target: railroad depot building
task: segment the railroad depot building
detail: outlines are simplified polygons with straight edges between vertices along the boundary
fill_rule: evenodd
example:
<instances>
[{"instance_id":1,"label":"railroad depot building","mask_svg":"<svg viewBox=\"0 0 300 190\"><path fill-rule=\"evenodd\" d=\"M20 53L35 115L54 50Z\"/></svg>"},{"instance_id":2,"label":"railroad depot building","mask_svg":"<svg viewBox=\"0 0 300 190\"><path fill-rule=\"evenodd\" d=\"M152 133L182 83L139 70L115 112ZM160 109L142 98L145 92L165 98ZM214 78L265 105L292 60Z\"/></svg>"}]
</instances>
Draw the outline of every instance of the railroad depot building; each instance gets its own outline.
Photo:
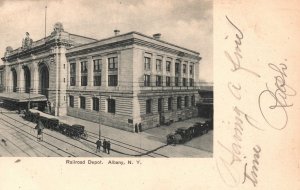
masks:
<instances>
[{"instance_id":1,"label":"railroad depot building","mask_svg":"<svg viewBox=\"0 0 300 190\"><path fill-rule=\"evenodd\" d=\"M3 64L0 68L0 81L4 93L18 93L39 94L45 96L52 114L60 116L68 115L133 132L137 123L141 123L143 129L151 128L160 124L164 124L193 117L198 115L196 104L199 99L199 62L201 58L199 53L164 41L160 39L160 34L156 34L150 37L137 32L131 32L121 35L118 30L109 38L98 40L65 32L61 23L56 23L53 32L47 37L34 42L27 33L20 48L16 49L7 46L3 59Z\"/></svg>"}]
</instances>

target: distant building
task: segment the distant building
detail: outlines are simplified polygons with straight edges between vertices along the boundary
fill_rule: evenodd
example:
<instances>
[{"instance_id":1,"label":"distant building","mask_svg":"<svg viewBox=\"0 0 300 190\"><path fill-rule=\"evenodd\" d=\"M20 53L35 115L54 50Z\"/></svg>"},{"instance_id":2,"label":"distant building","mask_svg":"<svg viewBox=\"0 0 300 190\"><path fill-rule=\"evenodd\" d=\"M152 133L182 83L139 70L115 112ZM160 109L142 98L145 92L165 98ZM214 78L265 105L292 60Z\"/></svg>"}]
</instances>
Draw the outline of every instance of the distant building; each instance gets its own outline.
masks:
<instances>
[{"instance_id":1,"label":"distant building","mask_svg":"<svg viewBox=\"0 0 300 190\"><path fill-rule=\"evenodd\" d=\"M64 30L61 23L57 23L51 35L38 41L32 41L28 33L22 43L22 47L14 50L10 46L6 50L5 55L2 59L5 67L0 68L1 83L5 92L44 94L52 106L53 115L68 115L92 121L99 122L106 125L130 131L134 131L134 125L140 123L143 129L154 127L159 124L178 121L193 117L198 115L196 104L198 100L199 62L201 58L197 52L162 41L160 34L156 34L152 37L136 32L121 34L116 29L114 36L106 39L98 40L69 33Z\"/></svg>"}]
</instances>

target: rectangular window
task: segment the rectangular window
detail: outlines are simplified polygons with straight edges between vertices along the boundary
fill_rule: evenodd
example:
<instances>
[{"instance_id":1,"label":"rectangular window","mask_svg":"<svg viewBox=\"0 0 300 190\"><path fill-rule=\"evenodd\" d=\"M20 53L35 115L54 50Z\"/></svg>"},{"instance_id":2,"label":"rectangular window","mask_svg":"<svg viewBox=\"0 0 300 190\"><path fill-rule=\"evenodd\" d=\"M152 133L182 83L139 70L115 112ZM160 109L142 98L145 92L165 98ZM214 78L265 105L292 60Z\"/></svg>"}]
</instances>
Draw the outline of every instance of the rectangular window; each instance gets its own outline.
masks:
<instances>
[{"instance_id":1,"label":"rectangular window","mask_svg":"<svg viewBox=\"0 0 300 190\"><path fill-rule=\"evenodd\" d=\"M180 61L176 61L175 66L175 73L178 74L180 73Z\"/></svg>"},{"instance_id":2,"label":"rectangular window","mask_svg":"<svg viewBox=\"0 0 300 190\"><path fill-rule=\"evenodd\" d=\"M172 107L173 99L174 98L170 97L168 99L168 110L172 110Z\"/></svg>"},{"instance_id":3,"label":"rectangular window","mask_svg":"<svg viewBox=\"0 0 300 190\"><path fill-rule=\"evenodd\" d=\"M113 70L117 70L118 68L118 61L117 57L110 57L112 58L108 58L108 68L111 72Z\"/></svg>"},{"instance_id":4,"label":"rectangular window","mask_svg":"<svg viewBox=\"0 0 300 190\"><path fill-rule=\"evenodd\" d=\"M101 59L95 59L97 60L93 60L94 64L94 86L101 86L101 74L102 68Z\"/></svg>"},{"instance_id":5,"label":"rectangular window","mask_svg":"<svg viewBox=\"0 0 300 190\"><path fill-rule=\"evenodd\" d=\"M189 97L187 96L185 96L184 105L186 107L188 107L189 99Z\"/></svg>"},{"instance_id":6,"label":"rectangular window","mask_svg":"<svg viewBox=\"0 0 300 190\"><path fill-rule=\"evenodd\" d=\"M80 107L81 109L85 109L86 107L86 101L85 97L81 96L80 97Z\"/></svg>"},{"instance_id":7,"label":"rectangular window","mask_svg":"<svg viewBox=\"0 0 300 190\"><path fill-rule=\"evenodd\" d=\"M75 86L76 84L76 63L70 63L70 86Z\"/></svg>"},{"instance_id":8,"label":"rectangular window","mask_svg":"<svg viewBox=\"0 0 300 190\"><path fill-rule=\"evenodd\" d=\"M147 114L151 113L152 109L151 105L152 101L153 100L149 99L147 100L146 101L146 114Z\"/></svg>"},{"instance_id":9,"label":"rectangular window","mask_svg":"<svg viewBox=\"0 0 300 190\"><path fill-rule=\"evenodd\" d=\"M150 70L151 69L150 64L151 66L151 58L147 57L144 57L144 69L146 70Z\"/></svg>"},{"instance_id":10,"label":"rectangular window","mask_svg":"<svg viewBox=\"0 0 300 190\"><path fill-rule=\"evenodd\" d=\"M87 61L82 61L81 64L81 86L87 86L87 72L88 70L87 65Z\"/></svg>"},{"instance_id":11,"label":"rectangular window","mask_svg":"<svg viewBox=\"0 0 300 190\"><path fill-rule=\"evenodd\" d=\"M81 76L81 86L87 86L87 75L83 75L85 76Z\"/></svg>"},{"instance_id":12,"label":"rectangular window","mask_svg":"<svg viewBox=\"0 0 300 190\"><path fill-rule=\"evenodd\" d=\"M190 86L194 86L194 82L193 78L190 78L190 82L189 80Z\"/></svg>"},{"instance_id":13,"label":"rectangular window","mask_svg":"<svg viewBox=\"0 0 300 190\"><path fill-rule=\"evenodd\" d=\"M69 99L69 105L70 107L74 107L74 96L71 96L70 94Z\"/></svg>"},{"instance_id":14,"label":"rectangular window","mask_svg":"<svg viewBox=\"0 0 300 190\"><path fill-rule=\"evenodd\" d=\"M179 77L175 77L175 86L178 87L179 85Z\"/></svg>"},{"instance_id":15,"label":"rectangular window","mask_svg":"<svg viewBox=\"0 0 300 190\"><path fill-rule=\"evenodd\" d=\"M144 86L150 86L150 75L144 75Z\"/></svg>"},{"instance_id":16,"label":"rectangular window","mask_svg":"<svg viewBox=\"0 0 300 190\"><path fill-rule=\"evenodd\" d=\"M186 69L187 65L185 64L183 64L183 73L186 73Z\"/></svg>"},{"instance_id":17,"label":"rectangular window","mask_svg":"<svg viewBox=\"0 0 300 190\"><path fill-rule=\"evenodd\" d=\"M193 75L193 65L190 65L190 75Z\"/></svg>"},{"instance_id":18,"label":"rectangular window","mask_svg":"<svg viewBox=\"0 0 300 190\"><path fill-rule=\"evenodd\" d=\"M162 76L157 75L156 78L156 86L162 86Z\"/></svg>"},{"instance_id":19,"label":"rectangular window","mask_svg":"<svg viewBox=\"0 0 300 190\"><path fill-rule=\"evenodd\" d=\"M195 96L193 96L195 95L191 96L191 106L195 106Z\"/></svg>"},{"instance_id":20,"label":"rectangular window","mask_svg":"<svg viewBox=\"0 0 300 190\"><path fill-rule=\"evenodd\" d=\"M181 109L182 107L182 98L181 97L177 97L177 109Z\"/></svg>"},{"instance_id":21,"label":"rectangular window","mask_svg":"<svg viewBox=\"0 0 300 190\"><path fill-rule=\"evenodd\" d=\"M116 103L115 99L107 99L107 102L108 106L107 107L108 111L107 109L108 113L115 113L116 111Z\"/></svg>"},{"instance_id":22,"label":"rectangular window","mask_svg":"<svg viewBox=\"0 0 300 190\"><path fill-rule=\"evenodd\" d=\"M170 72L171 68L171 61L166 61L166 71Z\"/></svg>"},{"instance_id":23,"label":"rectangular window","mask_svg":"<svg viewBox=\"0 0 300 190\"><path fill-rule=\"evenodd\" d=\"M95 75L94 78L94 86L101 86L101 75Z\"/></svg>"},{"instance_id":24,"label":"rectangular window","mask_svg":"<svg viewBox=\"0 0 300 190\"><path fill-rule=\"evenodd\" d=\"M170 77L168 76L166 76L166 86L171 86L171 84Z\"/></svg>"},{"instance_id":25,"label":"rectangular window","mask_svg":"<svg viewBox=\"0 0 300 190\"><path fill-rule=\"evenodd\" d=\"M157 71L161 71L162 69L162 60L158 59L156 61L156 69Z\"/></svg>"},{"instance_id":26,"label":"rectangular window","mask_svg":"<svg viewBox=\"0 0 300 190\"><path fill-rule=\"evenodd\" d=\"M97 60L93 60L94 66L94 72L101 72L102 67L101 60L102 59L95 59Z\"/></svg>"},{"instance_id":27,"label":"rectangular window","mask_svg":"<svg viewBox=\"0 0 300 190\"><path fill-rule=\"evenodd\" d=\"M163 98L159 98L158 101L158 112L163 112Z\"/></svg>"},{"instance_id":28,"label":"rectangular window","mask_svg":"<svg viewBox=\"0 0 300 190\"><path fill-rule=\"evenodd\" d=\"M99 111L100 103L98 102L100 102L99 98L93 97L92 102L93 100L93 110L98 111Z\"/></svg>"},{"instance_id":29,"label":"rectangular window","mask_svg":"<svg viewBox=\"0 0 300 190\"><path fill-rule=\"evenodd\" d=\"M88 70L87 65L87 61L82 61L81 64L81 73L87 73Z\"/></svg>"},{"instance_id":30,"label":"rectangular window","mask_svg":"<svg viewBox=\"0 0 300 190\"><path fill-rule=\"evenodd\" d=\"M187 86L187 79L186 78L182 78L182 80L183 86Z\"/></svg>"},{"instance_id":31,"label":"rectangular window","mask_svg":"<svg viewBox=\"0 0 300 190\"><path fill-rule=\"evenodd\" d=\"M108 78L108 86L117 86L118 84L118 75L109 75Z\"/></svg>"}]
</instances>

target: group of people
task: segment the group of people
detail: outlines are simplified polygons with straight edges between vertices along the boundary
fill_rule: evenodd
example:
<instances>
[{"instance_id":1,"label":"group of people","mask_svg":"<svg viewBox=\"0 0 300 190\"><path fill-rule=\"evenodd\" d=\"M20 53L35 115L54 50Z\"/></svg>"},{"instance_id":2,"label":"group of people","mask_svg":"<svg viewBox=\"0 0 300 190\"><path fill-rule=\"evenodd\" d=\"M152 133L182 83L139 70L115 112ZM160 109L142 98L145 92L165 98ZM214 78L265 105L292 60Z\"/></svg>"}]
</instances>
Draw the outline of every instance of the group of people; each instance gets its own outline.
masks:
<instances>
[{"instance_id":1,"label":"group of people","mask_svg":"<svg viewBox=\"0 0 300 190\"><path fill-rule=\"evenodd\" d=\"M135 127L135 133L143 132L142 131L142 124L141 123L137 124L136 122Z\"/></svg>"},{"instance_id":2,"label":"group of people","mask_svg":"<svg viewBox=\"0 0 300 190\"><path fill-rule=\"evenodd\" d=\"M101 145L103 148L103 152L108 153L106 154L110 154L111 146L111 145L110 141L106 141L106 139L103 140L103 146L101 141L99 138L96 142L97 149L96 150L96 154L98 151L101 152Z\"/></svg>"}]
</instances>

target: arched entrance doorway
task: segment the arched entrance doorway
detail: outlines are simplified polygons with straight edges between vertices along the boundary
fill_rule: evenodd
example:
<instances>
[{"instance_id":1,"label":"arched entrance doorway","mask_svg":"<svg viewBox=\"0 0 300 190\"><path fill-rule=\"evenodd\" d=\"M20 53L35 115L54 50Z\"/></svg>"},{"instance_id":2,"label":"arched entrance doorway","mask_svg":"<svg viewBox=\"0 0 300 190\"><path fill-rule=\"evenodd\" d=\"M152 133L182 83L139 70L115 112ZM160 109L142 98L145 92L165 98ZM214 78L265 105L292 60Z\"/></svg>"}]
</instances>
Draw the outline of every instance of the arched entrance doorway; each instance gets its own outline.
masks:
<instances>
[{"instance_id":1,"label":"arched entrance doorway","mask_svg":"<svg viewBox=\"0 0 300 190\"><path fill-rule=\"evenodd\" d=\"M23 69L24 69L24 73L25 87L25 93L30 93L31 83L31 74L29 69L28 66L24 66Z\"/></svg>"},{"instance_id":2,"label":"arched entrance doorway","mask_svg":"<svg viewBox=\"0 0 300 190\"><path fill-rule=\"evenodd\" d=\"M48 99L48 95L49 81L49 71L47 66L44 63L40 65L39 73L40 77L39 83L40 85L41 94L45 95Z\"/></svg>"},{"instance_id":3,"label":"arched entrance doorway","mask_svg":"<svg viewBox=\"0 0 300 190\"><path fill-rule=\"evenodd\" d=\"M13 85L13 92L16 92L17 90L17 73L15 69L13 67L12 70L10 71L12 71Z\"/></svg>"}]
</instances>

